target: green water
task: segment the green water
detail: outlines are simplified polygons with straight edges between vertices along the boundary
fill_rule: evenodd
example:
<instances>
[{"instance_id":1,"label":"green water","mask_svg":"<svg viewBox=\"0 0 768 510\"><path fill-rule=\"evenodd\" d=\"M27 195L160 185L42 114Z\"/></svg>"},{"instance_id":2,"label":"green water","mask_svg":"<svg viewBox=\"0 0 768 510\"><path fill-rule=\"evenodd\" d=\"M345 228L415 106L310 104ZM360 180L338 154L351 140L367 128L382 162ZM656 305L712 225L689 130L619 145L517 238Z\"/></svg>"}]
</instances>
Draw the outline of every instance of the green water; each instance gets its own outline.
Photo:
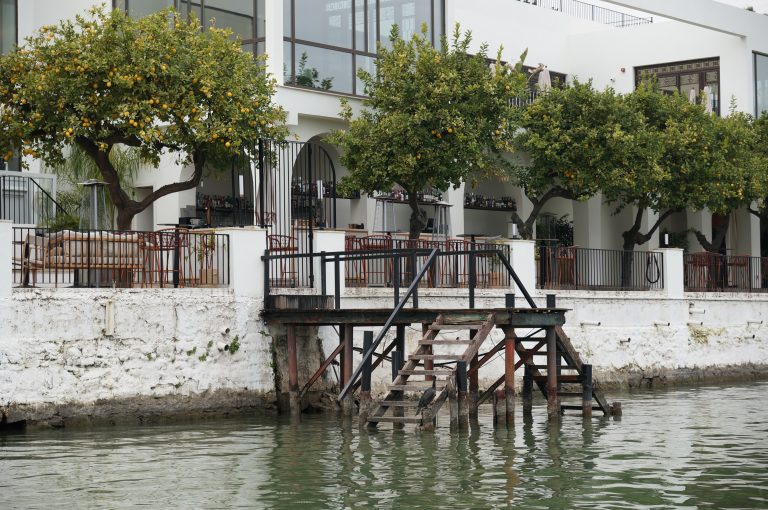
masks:
<instances>
[{"instance_id":1,"label":"green water","mask_svg":"<svg viewBox=\"0 0 768 510\"><path fill-rule=\"evenodd\" d=\"M566 508L768 508L768 383L621 395L625 414L621 420L567 416L557 425L548 425L543 407L535 406L533 420L518 419L513 430L493 428L490 414L483 412L471 431L456 435L441 427L433 434L385 431L363 433L332 416L305 416L299 425L276 417L201 422L190 425L32 431L0 437L0 508L120 508L142 506L153 508Z\"/></svg>"}]
</instances>

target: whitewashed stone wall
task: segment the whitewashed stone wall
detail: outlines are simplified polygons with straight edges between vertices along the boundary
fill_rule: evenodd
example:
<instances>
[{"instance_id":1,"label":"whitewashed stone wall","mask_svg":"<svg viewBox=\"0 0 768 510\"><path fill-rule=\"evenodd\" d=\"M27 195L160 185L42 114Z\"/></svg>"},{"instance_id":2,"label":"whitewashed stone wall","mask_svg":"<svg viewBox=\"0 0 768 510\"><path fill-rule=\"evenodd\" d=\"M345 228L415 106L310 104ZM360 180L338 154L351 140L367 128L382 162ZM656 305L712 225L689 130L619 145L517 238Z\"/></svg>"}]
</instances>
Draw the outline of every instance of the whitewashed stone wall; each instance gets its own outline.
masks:
<instances>
[{"instance_id":1,"label":"whitewashed stone wall","mask_svg":"<svg viewBox=\"0 0 768 510\"><path fill-rule=\"evenodd\" d=\"M94 290L84 289L18 290L0 306L0 408L23 405L33 416L35 407L44 415L56 407L140 398L187 397L224 390L233 395L269 396L274 389L274 376L269 363L271 338L264 334L264 326L260 319L262 300L238 298L229 290L178 289ZM232 354L230 347L239 343L239 349Z\"/></svg>"}]
</instances>

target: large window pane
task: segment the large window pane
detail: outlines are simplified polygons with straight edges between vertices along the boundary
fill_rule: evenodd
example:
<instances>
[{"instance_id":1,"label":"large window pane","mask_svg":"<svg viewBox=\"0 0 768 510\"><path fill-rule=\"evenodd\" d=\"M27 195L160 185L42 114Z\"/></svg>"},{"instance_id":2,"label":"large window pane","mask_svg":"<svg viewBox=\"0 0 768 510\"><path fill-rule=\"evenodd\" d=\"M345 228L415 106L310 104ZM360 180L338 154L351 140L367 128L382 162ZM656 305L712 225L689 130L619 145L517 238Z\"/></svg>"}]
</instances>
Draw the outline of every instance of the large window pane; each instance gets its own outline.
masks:
<instances>
[{"instance_id":1,"label":"large window pane","mask_svg":"<svg viewBox=\"0 0 768 510\"><path fill-rule=\"evenodd\" d=\"M396 24L399 28L400 34L403 39L409 39L416 33L420 32L422 23L427 23L429 30L426 37L431 38L431 20L432 16L431 7L431 2L423 0L381 0L380 3L380 35L382 43L389 47L389 35L392 25Z\"/></svg>"},{"instance_id":2,"label":"large window pane","mask_svg":"<svg viewBox=\"0 0 768 510\"><path fill-rule=\"evenodd\" d=\"M156 12L165 8L174 7L174 0L126 0L128 14L132 17L136 18L140 18Z\"/></svg>"},{"instance_id":3,"label":"large window pane","mask_svg":"<svg viewBox=\"0 0 768 510\"><path fill-rule=\"evenodd\" d=\"M228 28L232 30L234 36L238 36L243 40L250 40L255 39L254 6L253 0L206 0L205 5L205 21L210 24L211 19L215 20L215 26L219 28Z\"/></svg>"},{"instance_id":4,"label":"large window pane","mask_svg":"<svg viewBox=\"0 0 768 510\"><path fill-rule=\"evenodd\" d=\"M768 111L768 56L765 55L755 54L755 65L756 87L756 114L759 115L763 112Z\"/></svg>"},{"instance_id":5,"label":"large window pane","mask_svg":"<svg viewBox=\"0 0 768 510\"><path fill-rule=\"evenodd\" d=\"M309 87L343 93L352 93L352 54L297 44L295 48L295 77L293 81L295 85Z\"/></svg>"},{"instance_id":6,"label":"large window pane","mask_svg":"<svg viewBox=\"0 0 768 510\"><path fill-rule=\"evenodd\" d=\"M303 40L346 48L352 48L352 7L351 0L295 0L295 38Z\"/></svg>"},{"instance_id":7,"label":"large window pane","mask_svg":"<svg viewBox=\"0 0 768 510\"><path fill-rule=\"evenodd\" d=\"M374 75L376 74L375 59L371 57L357 56L356 59L356 64L357 68L356 73L356 85L355 94L359 95L363 95L365 94L363 82L357 77L357 70L363 69Z\"/></svg>"},{"instance_id":8,"label":"large window pane","mask_svg":"<svg viewBox=\"0 0 768 510\"><path fill-rule=\"evenodd\" d=\"M16 42L17 37L16 30L16 0L0 0L0 54L5 53L12 49Z\"/></svg>"},{"instance_id":9,"label":"large window pane","mask_svg":"<svg viewBox=\"0 0 768 510\"><path fill-rule=\"evenodd\" d=\"M179 10L183 17L187 18L194 17L201 21L203 20L202 11L202 7L200 1L191 0L180 0L179 5Z\"/></svg>"},{"instance_id":10,"label":"large window pane","mask_svg":"<svg viewBox=\"0 0 768 510\"><path fill-rule=\"evenodd\" d=\"M355 0L355 49L359 51L365 51L365 0Z\"/></svg>"},{"instance_id":11,"label":"large window pane","mask_svg":"<svg viewBox=\"0 0 768 510\"><path fill-rule=\"evenodd\" d=\"M292 27L292 0L284 0L283 19L283 33L285 37L293 38Z\"/></svg>"}]
</instances>

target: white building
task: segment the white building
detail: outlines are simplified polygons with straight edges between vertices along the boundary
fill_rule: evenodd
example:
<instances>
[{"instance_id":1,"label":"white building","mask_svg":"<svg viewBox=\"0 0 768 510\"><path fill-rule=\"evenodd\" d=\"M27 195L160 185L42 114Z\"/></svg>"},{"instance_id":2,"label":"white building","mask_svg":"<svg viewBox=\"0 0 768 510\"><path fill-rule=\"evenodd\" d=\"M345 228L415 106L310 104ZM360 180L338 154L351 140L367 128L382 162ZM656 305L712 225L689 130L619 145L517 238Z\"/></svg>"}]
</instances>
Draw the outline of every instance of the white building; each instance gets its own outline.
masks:
<instances>
[{"instance_id":1,"label":"white building","mask_svg":"<svg viewBox=\"0 0 768 510\"><path fill-rule=\"evenodd\" d=\"M377 40L385 42L392 23L398 24L406 37L426 21L434 39L457 22L474 33L475 45L487 41L492 49L504 45L504 58L511 61L528 48L528 65L544 64L552 71L584 80L592 79L597 88L610 86L621 92L631 91L641 70L653 70L664 89L698 93L708 85L714 110L724 112L734 97L738 108L753 114L768 108L768 17L710 0L629 0L600 2L612 8L569 0L486 0L480 3L460 0L246 0L115 0L114 6L128 9L132 15L142 15L170 5L231 28L242 37L244 50L268 54L268 69L280 83L275 100L287 109L289 128L299 141L320 141L329 130L345 127L338 117L340 96L352 97L353 104L359 104L360 85L355 76L355 68L372 68ZM243 207L252 208L251 177L245 170L243 185L233 171L221 181L206 178L199 189L162 198L135 220L137 229L150 229L158 225L178 223L180 217L204 215L200 208L206 197L228 197L241 194ZM0 0L0 50L4 51L42 26L70 18L97 3L91 0L58 1L54 0ZM574 220L574 244L584 247L618 249L632 210L616 218L597 196L585 204L556 199L549 204L545 212ZM506 235L509 213L464 208L465 192L492 198L512 197L523 211L527 205L523 194L507 183L487 182L472 190L463 187L446 192L452 234ZM732 253L761 256L759 220L744 211L733 215L727 247ZM381 228L381 216L373 199L337 199L337 227L362 224L367 232ZM169 162L157 170L148 170L135 182L138 197L161 185L178 179L185 171ZM705 211L672 216L665 228L675 232L694 227L709 235L713 217ZM387 229L407 229L408 207L395 207ZM337 178L344 174L333 147L325 147L336 163ZM699 245L691 234L690 251L698 251ZM223 223L236 221L225 215L215 219ZM645 248L659 246L653 240ZM39 171L33 161L30 169Z\"/></svg>"}]
</instances>

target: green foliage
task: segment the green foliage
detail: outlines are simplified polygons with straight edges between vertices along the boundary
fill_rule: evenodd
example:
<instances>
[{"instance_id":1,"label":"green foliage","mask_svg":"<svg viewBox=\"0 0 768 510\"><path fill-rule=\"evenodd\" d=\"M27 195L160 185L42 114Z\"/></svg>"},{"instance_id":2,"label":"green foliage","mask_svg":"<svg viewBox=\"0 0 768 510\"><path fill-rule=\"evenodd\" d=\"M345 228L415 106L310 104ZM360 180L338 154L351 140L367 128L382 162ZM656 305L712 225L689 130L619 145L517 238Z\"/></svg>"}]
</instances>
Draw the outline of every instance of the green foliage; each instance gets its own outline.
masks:
<instances>
[{"instance_id":1,"label":"green foliage","mask_svg":"<svg viewBox=\"0 0 768 510\"><path fill-rule=\"evenodd\" d=\"M259 137L284 138L284 111L271 102L276 83L266 73L263 61L241 51L239 42L230 39L230 31L211 28L203 32L197 19L187 21L174 11L165 10L140 19L132 19L119 10L108 12L103 8L93 8L88 15L43 28L17 50L0 57L0 149L4 152L19 149L53 167L62 166L69 148L77 144L94 160L118 210L118 227L127 228L133 216L162 196L197 186L207 161L215 166L238 154ZM133 201L126 192L108 156L117 145L133 146L143 159L157 165L164 152L176 153L180 164L194 164L194 173L190 179L161 187L140 202Z\"/></svg>"},{"instance_id":2,"label":"green foliage","mask_svg":"<svg viewBox=\"0 0 768 510\"><path fill-rule=\"evenodd\" d=\"M538 239L552 239L557 240L557 244L561 246L573 246L574 232L573 222L567 214L560 216L559 218L552 214L545 213L538 217L536 223L536 231Z\"/></svg>"},{"instance_id":3,"label":"green foliage","mask_svg":"<svg viewBox=\"0 0 768 510\"><path fill-rule=\"evenodd\" d=\"M487 48L484 44L474 55L470 55L471 33L462 35L457 25L450 43L444 36L439 48L434 48L424 34L416 34L409 41L401 40L396 26L390 35L391 49L380 46L375 74L360 70L358 74L368 96L358 117L353 119L352 108L344 102L342 115L349 123L349 130L334 132L328 140L341 148L342 162L351 172L343 189L356 189L369 193L391 189L396 183L412 196L411 238L418 236L425 222L415 199L417 192L428 187L445 189L477 176L502 173L508 164L501 156L503 152L511 150L510 137L517 128L517 110L511 106L511 99L523 93L527 82L519 64L514 68L500 64L500 50L495 65L487 64Z\"/></svg>"},{"instance_id":4,"label":"green foliage","mask_svg":"<svg viewBox=\"0 0 768 510\"><path fill-rule=\"evenodd\" d=\"M236 335L232 340L229 345L229 351L231 355L234 355L240 348L240 340L238 335Z\"/></svg>"},{"instance_id":5,"label":"green foliage","mask_svg":"<svg viewBox=\"0 0 768 510\"><path fill-rule=\"evenodd\" d=\"M303 52L299 60L297 72L293 82L294 85L319 89L322 90L330 90L332 87L333 78L325 78L321 80L317 68L311 68L307 67L308 56L306 52Z\"/></svg>"}]
</instances>

